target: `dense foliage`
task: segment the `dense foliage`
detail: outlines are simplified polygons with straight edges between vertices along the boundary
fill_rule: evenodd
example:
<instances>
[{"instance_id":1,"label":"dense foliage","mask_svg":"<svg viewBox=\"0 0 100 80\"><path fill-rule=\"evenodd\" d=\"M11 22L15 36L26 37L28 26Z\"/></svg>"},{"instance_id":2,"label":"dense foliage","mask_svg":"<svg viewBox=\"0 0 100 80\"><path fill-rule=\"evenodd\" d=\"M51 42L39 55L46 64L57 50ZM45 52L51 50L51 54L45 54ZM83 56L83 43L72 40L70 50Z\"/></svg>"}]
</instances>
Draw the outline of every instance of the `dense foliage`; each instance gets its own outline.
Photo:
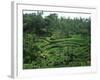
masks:
<instances>
[{"instance_id":1,"label":"dense foliage","mask_svg":"<svg viewBox=\"0 0 100 80\"><path fill-rule=\"evenodd\" d=\"M62 17L58 17L58 16L55 12L54 14L50 14L47 16L43 17L43 12L38 11L37 13L33 13L23 14L23 68L26 69L42 68L46 68L63 67L67 67L84 66L90 66L91 61L90 46L90 27L91 22L90 18L73 18L73 19L69 17L69 18Z\"/></svg>"}]
</instances>

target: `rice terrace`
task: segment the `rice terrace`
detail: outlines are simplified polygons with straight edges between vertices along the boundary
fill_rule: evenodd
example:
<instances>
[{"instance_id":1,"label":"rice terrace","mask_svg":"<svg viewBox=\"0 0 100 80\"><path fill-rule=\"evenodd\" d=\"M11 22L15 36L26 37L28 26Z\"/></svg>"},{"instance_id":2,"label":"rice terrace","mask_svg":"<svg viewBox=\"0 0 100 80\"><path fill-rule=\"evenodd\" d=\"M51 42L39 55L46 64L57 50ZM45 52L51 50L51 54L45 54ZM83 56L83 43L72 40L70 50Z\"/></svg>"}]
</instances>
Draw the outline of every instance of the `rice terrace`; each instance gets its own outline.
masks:
<instances>
[{"instance_id":1,"label":"rice terrace","mask_svg":"<svg viewBox=\"0 0 100 80\"><path fill-rule=\"evenodd\" d=\"M73 13L54 12L46 11L42 11L36 10L34 11L23 11L23 69L32 69L47 68L51 68L68 67L72 67L91 66L91 51L90 53L91 45L91 16L90 18L89 14Z\"/></svg>"}]
</instances>

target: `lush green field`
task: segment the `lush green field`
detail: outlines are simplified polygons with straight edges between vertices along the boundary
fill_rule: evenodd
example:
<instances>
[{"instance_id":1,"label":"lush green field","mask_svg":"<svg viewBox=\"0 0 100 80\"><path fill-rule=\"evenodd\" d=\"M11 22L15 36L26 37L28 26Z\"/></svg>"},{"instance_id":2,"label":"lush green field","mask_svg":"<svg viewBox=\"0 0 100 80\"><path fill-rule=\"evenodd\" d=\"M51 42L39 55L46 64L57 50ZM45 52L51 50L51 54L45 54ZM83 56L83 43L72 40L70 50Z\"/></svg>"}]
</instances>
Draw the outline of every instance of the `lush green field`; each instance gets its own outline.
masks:
<instances>
[{"instance_id":1,"label":"lush green field","mask_svg":"<svg viewBox=\"0 0 100 80\"><path fill-rule=\"evenodd\" d=\"M70 19L72 18L60 17L60 19L56 13L52 14L50 14L47 16L43 17L43 13L45 12L39 11L39 12L30 14L23 14L23 68L26 69L44 68L48 68L63 67L68 67L85 66L90 66L91 64L90 44L91 40L90 41L91 36L90 33L91 19L89 18L76 18Z\"/></svg>"}]
</instances>

